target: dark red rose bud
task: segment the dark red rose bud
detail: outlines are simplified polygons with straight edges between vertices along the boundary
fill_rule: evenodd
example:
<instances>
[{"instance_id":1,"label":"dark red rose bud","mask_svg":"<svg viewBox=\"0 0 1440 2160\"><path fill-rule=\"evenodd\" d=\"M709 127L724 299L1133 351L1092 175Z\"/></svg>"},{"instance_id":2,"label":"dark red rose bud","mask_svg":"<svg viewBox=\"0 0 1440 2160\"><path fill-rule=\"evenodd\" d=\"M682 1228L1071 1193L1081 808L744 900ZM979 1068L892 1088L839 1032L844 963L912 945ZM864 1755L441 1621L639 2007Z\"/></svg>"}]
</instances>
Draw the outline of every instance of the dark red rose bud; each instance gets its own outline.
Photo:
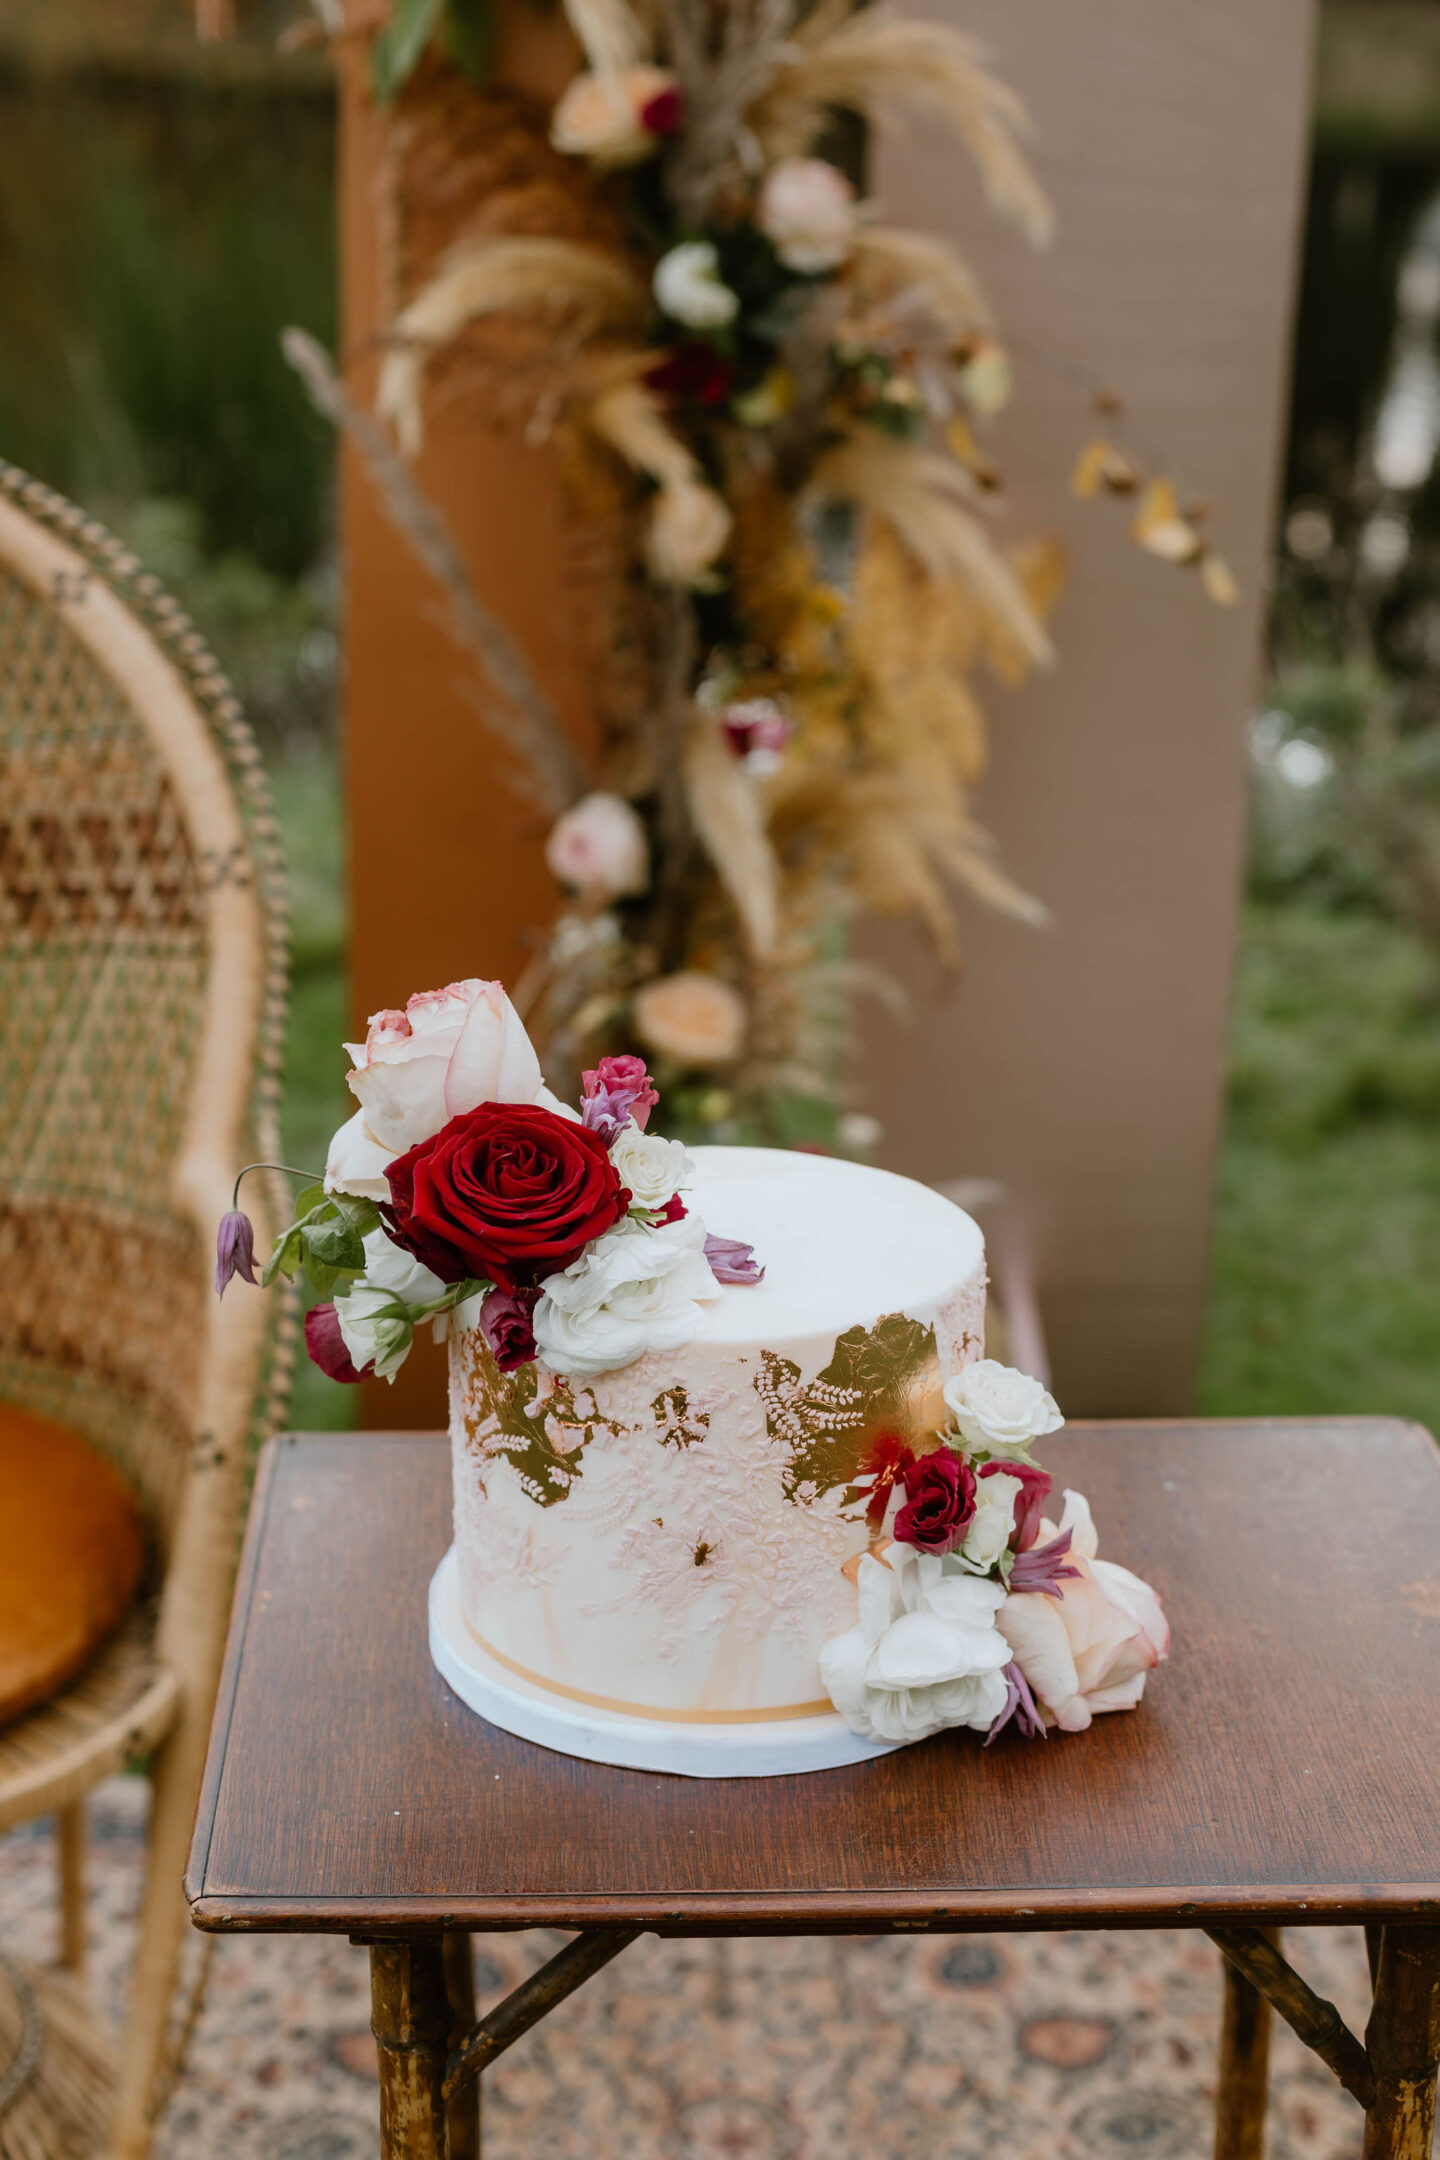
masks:
<instances>
[{"instance_id":1,"label":"dark red rose bud","mask_svg":"<svg viewBox=\"0 0 1440 2160\"><path fill-rule=\"evenodd\" d=\"M312 1362L332 1380L355 1385L373 1373L373 1360L362 1369L355 1368L344 1342L335 1305L328 1303L313 1308L305 1314L304 1328L307 1351Z\"/></svg>"},{"instance_id":2,"label":"dark red rose bud","mask_svg":"<svg viewBox=\"0 0 1440 2160\"><path fill-rule=\"evenodd\" d=\"M215 1274L215 1288L217 1296L222 1296L230 1280L237 1275L252 1285L258 1281L254 1271L254 1228L248 1217L240 1210L231 1210L222 1217L217 1234L217 1250Z\"/></svg>"},{"instance_id":3,"label":"dark red rose bud","mask_svg":"<svg viewBox=\"0 0 1440 2160\"><path fill-rule=\"evenodd\" d=\"M644 374L644 383L658 395L711 407L723 404L730 394L736 374L732 363L704 340L683 340Z\"/></svg>"},{"instance_id":4,"label":"dark red rose bud","mask_svg":"<svg viewBox=\"0 0 1440 2160\"><path fill-rule=\"evenodd\" d=\"M898 1511L892 1528L895 1539L931 1553L948 1553L960 1545L976 1510L976 1481L967 1463L953 1451L943 1447L923 1457L903 1475L907 1504Z\"/></svg>"},{"instance_id":5,"label":"dark red rose bud","mask_svg":"<svg viewBox=\"0 0 1440 2160\"><path fill-rule=\"evenodd\" d=\"M1010 1541L1010 1549L1018 1553L1027 1551L1038 1538L1045 1503L1053 1489L1053 1477L1036 1464L991 1459L978 1472L981 1477L999 1474L1009 1475L1020 1481L1023 1490L1016 1497L1014 1511L1015 1528Z\"/></svg>"},{"instance_id":6,"label":"dark red rose bud","mask_svg":"<svg viewBox=\"0 0 1440 2160\"><path fill-rule=\"evenodd\" d=\"M656 1225L668 1225L686 1218L688 1212L678 1192L671 1195L662 1208L653 1212L653 1218Z\"/></svg>"},{"instance_id":7,"label":"dark red rose bud","mask_svg":"<svg viewBox=\"0 0 1440 2160\"><path fill-rule=\"evenodd\" d=\"M480 1306L479 1325L499 1369L507 1374L532 1361L538 1352L533 1330L533 1312L539 1296L539 1290L532 1288L513 1291L491 1290Z\"/></svg>"},{"instance_id":8,"label":"dark red rose bud","mask_svg":"<svg viewBox=\"0 0 1440 2160\"><path fill-rule=\"evenodd\" d=\"M541 1107L490 1102L451 1120L435 1137L418 1144L386 1167L392 1201L382 1209L394 1239L447 1283L487 1279L505 1291L529 1285L570 1265L589 1243L622 1219L631 1203L599 1134Z\"/></svg>"},{"instance_id":9,"label":"dark red rose bud","mask_svg":"<svg viewBox=\"0 0 1440 2160\"><path fill-rule=\"evenodd\" d=\"M674 135L680 127L683 107L682 95L678 88L668 87L658 91L639 107L640 122L647 131L662 138Z\"/></svg>"}]
</instances>

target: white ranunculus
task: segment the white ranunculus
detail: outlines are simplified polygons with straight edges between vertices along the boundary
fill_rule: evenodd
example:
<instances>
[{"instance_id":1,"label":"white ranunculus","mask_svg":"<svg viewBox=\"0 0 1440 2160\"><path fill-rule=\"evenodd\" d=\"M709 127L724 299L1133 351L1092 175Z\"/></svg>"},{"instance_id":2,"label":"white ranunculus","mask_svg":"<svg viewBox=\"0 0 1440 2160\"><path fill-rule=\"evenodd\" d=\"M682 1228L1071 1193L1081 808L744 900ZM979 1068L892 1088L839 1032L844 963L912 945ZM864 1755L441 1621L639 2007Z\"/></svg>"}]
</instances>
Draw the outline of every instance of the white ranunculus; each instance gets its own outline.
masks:
<instances>
[{"instance_id":1,"label":"white ranunculus","mask_svg":"<svg viewBox=\"0 0 1440 2160\"><path fill-rule=\"evenodd\" d=\"M793 156L780 159L768 172L760 190L757 221L774 245L781 262L799 274L817 274L841 265L850 254L855 224L854 188L844 174L832 164L814 157Z\"/></svg>"},{"instance_id":2,"label":"white ranunculus","mask_svg":"<svg viewBox=\"0 0 1440 2160\"><path fill-rule=\"evenodd\" d=\"M1031 1442L1059 1428L1065 1422L1057 1404L1041 1382L1017 1370L988 1359L966 1365L944 1387L943 1396L966 1448L1000 1457L1021 1455Z\"/></svg>"},{"instance_id":3,"label":"white ranunculus","mask_svg":"<svg viewBox=\"0 0 1440 2160\"><path fill-rule=\"evenodd\" d=\"M1015 1524L1014 1503L1024 1489L1020 1480L1003 1473L998 1473L977 1480L976 1509L959 1550L962 1561L979 1573L988 1575L1008 1546Z\"/></svg>"},{"instance_id":4,"label":"white ranunculus","mask_svg":"<svg viewBox=\"0 0 1440 2160\"><path fill-rule=\"evenodd\" d=\"M538 1058L502 984L472 978L410 997L405 1010L390 1009L371 1016L365 1043L345 1045L354 1063L347 1082L361 1108L332 1138L325 1171L325 1187L387 1201L386 1165L398 1155L439 1132L454 1117L490 1101L559 1107L543 1083Z\"/></svg>"},{"instance_id":5,"label":"white ranunculus","mask_svg":"<svg viewBox=\"0 0 1440 2160\"><path fill-rule=\"evenodd\" d=\"M986 1730L1005 1707L1008 1694L1002 1670L1012 1656L994 1621L1006 1595L1003 1587L966 1572L952 1556L930 1554L893 1542L880 1558L867 1554L860 1559L857 1578L858 1616L854 1628L824 1644L819 1657L822 1682L838 1711L857 1735L893 1742L912 1742L951 1726Z\"/></svg>"},{"instance_id":6,"label":"white ranunculus","mask_svg":"<svg viewBox=\"0 0 1440 2160\"><path fill-rule=\"evenodd\" d=\"M694 1173L694 1165L682 1143L640 1130L632 1121L621 1128L610 1147L610 1162L632 1197L632 1206L647 1210L660 1210Z\"/></svg>"},{"instance_id":7,"label":"white ranunculus","mask_svg":"<svg viewBox=\"0 0 1440 2160\"><path fill-rule=\"evenodd\" d=\"M571 1267L546 1279L532 1320L539 1358L552 1372L587 1379L623 1367L649 1351L675 1349L702 1333L707 1321L697 1300L716 1298L721 1292L704 1254L705 1228L692 1212L679 1221L652 1229L629 1219L594 1241Z\"/></svg>"},{"instance_id":8,"label":"white ranunculus","mask_svg":"<svg viewBox=\"0 0 1440 2160\"><path fill-rule=\"evenodd\" d=\"M657 263L653 276L653 288L657 304L666 315L694 330L717 329L731 323L739 310L738 295L721 280L717 250L710 241L688 241L671 248Z\"/></svg>"},{"instance_id":9,"label":"white ranunculus","mask_svg":"<svg viewBox=\"0 0 1440 2160\"><path fill-rule=\"evenodd\" d=\"M586 796L561 815L544 844L547 865L560 882L591 899L603 902L645 891L649 881L649 847L643 822L631 804L613 793L598 791Z\"/></svg>"},{"instance_id":10,"label":"white ranunculus","mask_svg":"<svg viewBox=\"0 0 1440 2160\"><path fill-rule=\"evenodd\" d=\"M653 498L645 546L647 563L653 577L661 583L691 586L706 578L729 541L733 520L729 507L712 487L687 478L663 485Z\"/></svg>"}]
</instances>

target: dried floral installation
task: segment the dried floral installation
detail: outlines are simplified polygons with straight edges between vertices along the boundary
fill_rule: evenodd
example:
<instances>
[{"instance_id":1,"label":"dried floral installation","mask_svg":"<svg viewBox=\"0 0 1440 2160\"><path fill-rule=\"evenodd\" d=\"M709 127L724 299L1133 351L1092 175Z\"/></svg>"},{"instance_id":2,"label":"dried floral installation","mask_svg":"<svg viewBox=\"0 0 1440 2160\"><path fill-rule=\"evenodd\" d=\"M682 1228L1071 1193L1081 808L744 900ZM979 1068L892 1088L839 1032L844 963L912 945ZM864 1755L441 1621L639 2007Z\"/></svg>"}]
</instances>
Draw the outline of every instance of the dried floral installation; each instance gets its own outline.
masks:
<instances>
[{"instance_id":1,"label":"dried floral installation","mask_svg":"<svg viewBox=\"0 0 1440 2160\"><path fill-rule=\"evenodd\" d=\"M397 0L371 46L377 95L392 102L390 172L395 313L379 379L377 424L352 410L316 352L291 347L319 403L352 432L392 513L449 595L452 627L485 676L491 717L552 826L546 856L567 898L518 996L557 1089L573 1094L581 1068L636 1037L654 1057L674 1129L695 1138L843 1143L847 1023L862 972L849 957L850 925L866 910L919 917L946 962L956 957L955 885L1031 920L1044 911L1010 881L971 809L987 753L976 671L1012 685L1050 656L1044 621L1064 573L1055 543L1000 544L1001 475L985 439L1010 390L1010 362L977 279L934 237L889 226L852 184L858 130L908 106L940 115L972 154L990 207L1039 245L1051 215L1022 149L1026 118L972 41L946 26L827 0L566 0L584 64L551 112L486 81L483 13L467 0ZM437 399L457 400L557 452L568 492L603 740L597 769L582 771L518 651L469 590L457 553L382 432L412 456ZM1169 482L1105 439L1081 454L1075 492L1136 495L1135 538L1160 558L1196 565L1213 599L1234 598L1229 574Z\"/></svg>"}]
</instances>

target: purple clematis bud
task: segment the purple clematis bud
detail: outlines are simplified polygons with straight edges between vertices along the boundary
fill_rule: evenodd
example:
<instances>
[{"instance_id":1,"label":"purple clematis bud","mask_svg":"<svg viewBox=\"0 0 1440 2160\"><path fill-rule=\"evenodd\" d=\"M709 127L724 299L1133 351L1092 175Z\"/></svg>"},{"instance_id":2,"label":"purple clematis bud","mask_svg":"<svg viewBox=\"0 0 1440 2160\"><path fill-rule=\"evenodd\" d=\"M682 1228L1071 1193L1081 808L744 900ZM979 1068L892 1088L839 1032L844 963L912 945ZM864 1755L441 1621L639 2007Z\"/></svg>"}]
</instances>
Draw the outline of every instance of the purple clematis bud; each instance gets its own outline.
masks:
<instances>
[{"instance_id":1,"label":"purple clematis bud","mask_svg":"<svg viewBox=\"0 0 1440 2160\"><path fill-rule=\"evenodd\" d=\"M1034 1592L1063 1600L1062 1579L1080 1579L1081 1571L1077 1566L1062 1564L1071 1547L1072 1531L1066 1530L1047 1544L1016 1555L1010 1572L1009 1587L1011 1592Z\"/></svg>"},{"instance_id":2,"label":"purple clematis bud","mask_svg":"<svg viewBox=\"0 0 1440 2160\"><path fill-rule=\"evenodd\" d=\"M1022 1736L1046 1738L1046 1729L1032 1692L1019 1665L1012 1661L1001 1670L1007 1689L1006 1703L989 1728L984 1744L987 1748L1012 1720Z\"/></svg>"},{"instance_id":3,"label":"purple clematis bud","mask_svg":"<svg viewBox=\"0 0 1440 2160\"><path fill-rule=\"evenodd\" d=\"M754 1246L707 1233L705 1244L705 1256L716 1279L724 1284L754 1284L763 1280L765 1270L754 1261Z\"/></svg>"},{"instance_id":4,"label":"purple clematis bud","mask_svg":"<svg viewBox=\"0 0 1440 2160\"><path fill-rule=\"evenodd\" d=\"M374 1372L373 1359L362 1369L356 1369L345 1345L334 1302L315 1306L305 1314L304 1329L307 1351L312 1362L332 1380L348 1384L357 1384Z\"/></svg>"},{"instance_id":5,"label":"purple clematis bud","mask_svg":"<svg viewBox=\"0 0 1440 2160\"><path fill-rule=\"evenodd\" d=\"M249 1218L241 1211L233 1209L222 1216L217 1235L215 1286L217 1297L222 1296L232 1276L238 1275L252 1285L258 1283L254 1268L254 1228Z\"/></svg>"}]
</instances>

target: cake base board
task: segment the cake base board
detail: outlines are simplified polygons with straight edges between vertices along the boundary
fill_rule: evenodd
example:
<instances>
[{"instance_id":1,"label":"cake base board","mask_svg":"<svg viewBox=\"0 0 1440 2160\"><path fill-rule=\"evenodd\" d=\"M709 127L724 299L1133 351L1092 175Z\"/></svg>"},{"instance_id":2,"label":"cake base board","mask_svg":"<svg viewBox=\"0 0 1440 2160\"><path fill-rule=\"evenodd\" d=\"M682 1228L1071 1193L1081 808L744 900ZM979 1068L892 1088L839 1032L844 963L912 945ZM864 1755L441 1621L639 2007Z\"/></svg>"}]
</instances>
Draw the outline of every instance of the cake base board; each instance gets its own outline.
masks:
<instances>
[{"instance_id":1,"label":"cake base board","mask_svg":"<svg viewBox=\"0 0 1440 2160\"><path fill-rule=\"evenodd\" d=\"M460 1602L458 1569L453 1546L435 1571L429 1590L429 1645L434 1665L457 1696L487 1721L519 1737L558 1752L609 1765L695 1777L767 1777L851 1766L894 1751L890 1744L863 1739L851 1732L839 1714L724 1726L651 1720L578 1704L516 1675L487 1654L466 1624Z\"/></svg>"}]
</instances>

